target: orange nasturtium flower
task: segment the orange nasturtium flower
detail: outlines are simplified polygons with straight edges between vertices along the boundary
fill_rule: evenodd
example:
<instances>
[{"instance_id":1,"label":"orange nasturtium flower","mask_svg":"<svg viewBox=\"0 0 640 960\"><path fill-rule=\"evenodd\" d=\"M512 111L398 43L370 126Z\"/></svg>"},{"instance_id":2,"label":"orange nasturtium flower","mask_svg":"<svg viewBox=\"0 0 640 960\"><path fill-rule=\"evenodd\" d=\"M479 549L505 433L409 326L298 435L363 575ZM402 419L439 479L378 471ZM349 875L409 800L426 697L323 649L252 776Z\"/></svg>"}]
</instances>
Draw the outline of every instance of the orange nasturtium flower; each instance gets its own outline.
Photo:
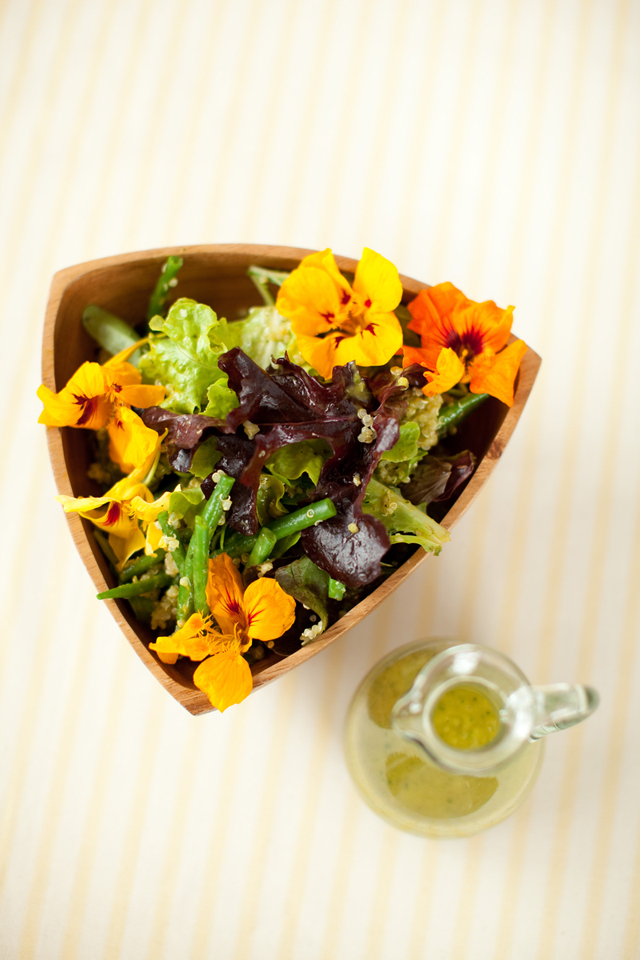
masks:
<instances>
[{"instance_id":1,"label":"orange nasturtium flower","mask_svg":"<svg viewBox=\"0 0 640 960\"><path fill-rule=\"evenodd\" d=\"M227 554L221 554L210 560L206 596L212 617L196 611L173 636L159 638L150 645L164 663L175 663L178 656L187 656L196 661L202 661L194 673L193 681L208 697L214 707L221 711L245 699L252 690L252 678L249 665L242 655L256 638L266 642L277 639L293 625L295 618L295 600L284 591L274 579L260 578L252 583L244 590L239 572ZM220 632L213 625L214 617Z\"/></svg>"},{"instance_id":2,"label":"orange nasturtium flower","mask_svg":"<svg viewBox=\"0 0 640 960\"><path fill-rule=\"evenodd\" d=\"M137 343L113 357L103 365L93 362L84 362L59 392L55 393L42 384L36 393L45 406L38 422L55 427L70 426L97 430L107 426L110 442L109 454L111 458L126 474L154 453L159 443L158 434L146 426L130 406L144 408L156 405L164 398L165 390L162 386L142 385L140 372L126 360L141 343Z\"/></svg>"},{"instance_id":3,"label":"orange nasturtium flower","mask_svg":"<svg viewBox=\"0 0 640 960\"><path fill-rule=\"evenodd\" d=\"M333 367L353 361L361 365L382 365L400 352L403 337L401 326L394 312L402 297L402 288L396 267L381 255L365 247L356 271L352 287L340 272L329 248L305 257L280 287L276 304L278 312L289 319L300 352L306 361L326 380L331 377Z\"/></svg>"},{"instance_id":4,"label":"orange nasturtium flower","mask_svg":"<svg viewBox=\"0 0 640 960\"><path fill-rule=\"evenodd\" d=\"M154 553L163 538L155 523L160 512L168 509L169 492L154 501L152 493L142 480L149 473L150 465L148 460L132 473L119 481L103 497L83 497L75 498L63 495L56 496L56 500L62 504L65 512L76 512L90 520L95 526L108 534L109 544L117 558L120 570L131 555L144 548L146 553Z\"/></svg>"},{"instance_id":5,"label":"orange nasturtium flower","mask_svg":"<svg viewBox=\"0 0 640 960\"><path fill-rule=\"evenodd\" d=\"M493 301L478 303L470 300L451 283L446 282L421 291L408 307L413 319L409 324L410 329L421 335L422 348L404 347L404 366L419 362L427 368L426 378L430 381L422 390L428 396L445 392L459 382L468 383L471 393L488 393L511 407L513 403L514 380L527 347L523 340L517 340L507 346L512 324L513 306L501 310Z\"/></svg>"}]
</instances>

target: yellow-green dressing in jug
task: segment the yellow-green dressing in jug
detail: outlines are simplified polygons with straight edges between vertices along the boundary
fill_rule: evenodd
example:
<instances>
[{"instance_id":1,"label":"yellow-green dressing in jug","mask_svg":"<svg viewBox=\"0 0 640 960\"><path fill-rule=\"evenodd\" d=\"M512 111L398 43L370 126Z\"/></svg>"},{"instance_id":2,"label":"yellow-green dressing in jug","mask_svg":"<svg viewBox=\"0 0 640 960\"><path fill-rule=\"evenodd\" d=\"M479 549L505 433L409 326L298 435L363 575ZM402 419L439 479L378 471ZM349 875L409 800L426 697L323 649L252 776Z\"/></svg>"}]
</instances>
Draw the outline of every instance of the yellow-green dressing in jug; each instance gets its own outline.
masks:
<instances>
[{"instance_id":1,"label":"yellow-green dressing in jug","mask_svg":"<svg viewBox=\"0 0 640 960\"><path fill-rule=\"evenodd\" d=\"M356 785L374 811L399 828L426 836L466 836L499 822L517 806L536 778L542 757L542 742L527 743L516 757L490 776L461 775L444 770L432 762L421 747L396 734L391 727L391 712L395 704L411 687L416 676L424 664L448 645L441 644L404 648L382 661L366 678L352 701L345 733L345 747L348 764ZM457 749L478 749L498 736L500 723L497 710L488 698L471 685L461 684L446 691L436 703L432 716L434 730L444 742Z\"/></svg>"}]
</instances>

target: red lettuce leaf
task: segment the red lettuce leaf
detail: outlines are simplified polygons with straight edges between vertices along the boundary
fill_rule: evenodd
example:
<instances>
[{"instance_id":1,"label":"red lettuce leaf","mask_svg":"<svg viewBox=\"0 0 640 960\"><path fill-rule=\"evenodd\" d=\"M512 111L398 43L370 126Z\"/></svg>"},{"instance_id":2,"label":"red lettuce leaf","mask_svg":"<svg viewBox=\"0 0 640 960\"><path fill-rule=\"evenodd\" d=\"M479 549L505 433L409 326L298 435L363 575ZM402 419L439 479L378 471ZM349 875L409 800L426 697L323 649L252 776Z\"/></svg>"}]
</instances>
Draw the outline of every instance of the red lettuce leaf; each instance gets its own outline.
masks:
<instances>
[{"instance_id":1,"label":"red lettuce leaf","mask_svg":"<svg viewBox=\"0 0 640 960\"><path fill-rule=\"evenodd\" d=\"M322 383L286 358L279 359L277 372L267 373L236 347L219 358L219 368L228 375L230 387L238 394L239 405L223 421L200 415L176 415L154 407L144 412L145 423L160 432L169 430L165 441L172 464L181 463L183 471L200 441L211 434L217 437L217 447L222 456L215 467L235 478L229 522L232 528L248 536L257 532L256 496L261 472L270 455L284 445L317 438L327 440L333 453L322 469L312 500L330 497L338 509L337 517L304 531L301 542L308 556L321 568L350 587L364 586L381 574L380 561L391 544L383 524L360 509L366 486L383 452L392 448L399 438L399 422L406 407L394 378L363 383L354 363L334 368L332 382ZM372 416L375 437L370 444L358 440L364 425L357 413L363 410ZM242 425L249 421L261 429L251 441L243 434ZM202 489L206 496L212 481L205 479Z\"/></svg>"},{"instance_id":2,"label":"red lettuce leaf","mask_svg":"<svg viewBox=\"0 0 640 960\"><path fill-rule=\"evenodd\" d=\"M475 468L476 458L472 452L466 450L450 457L427 455L418 465L410 481L401 485L401 494L414 505L420 505L449 499L457 488L472 475Z\"/></svg>"}]
</instances>

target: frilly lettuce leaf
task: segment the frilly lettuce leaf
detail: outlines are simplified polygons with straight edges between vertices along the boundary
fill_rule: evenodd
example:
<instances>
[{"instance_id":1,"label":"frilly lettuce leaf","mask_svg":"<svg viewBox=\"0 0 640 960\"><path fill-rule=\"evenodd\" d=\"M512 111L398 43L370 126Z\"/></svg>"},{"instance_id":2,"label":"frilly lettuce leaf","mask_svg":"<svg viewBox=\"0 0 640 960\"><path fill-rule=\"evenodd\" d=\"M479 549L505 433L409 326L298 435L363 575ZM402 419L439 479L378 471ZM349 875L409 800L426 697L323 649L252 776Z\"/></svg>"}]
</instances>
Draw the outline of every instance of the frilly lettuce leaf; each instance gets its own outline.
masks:
<instances>
[{"instance_id":1,"label":"frilly lettuce leaf","mask_svg":"<svg viewBox=\"0 0 640 960\"><path fill-rule=\"evenodd\" d=\"M209 387L207 391L207 395L208 405L204 411L204 415L214 417L224 420L229 412L239 406L239 402L236 394L228 385L228 377L223 374L220 378Z\"/></svg>"},{"instance_id":2,"label":"frilly lettuce leaf","mask_svg":"<svg viewBox=\"0 0 640 960\"><path fill-rule=\"evenodd\" d=\"M210 307L182 297L173 304L166 318L156 316L150 322L150 351L141 358L139 368L145 381L163 384L167 389L167 396L160 406L178 413L191 413L202 410L210 386L222 380L213 402L217 408L226 401L228 410L235 395L225 383L225 379L218 367L218 358L234 344L235 333L225 319L219 319Z\"/></svg>"},{"instance_id":3,"label":"frilly lettuce leaf","mask_svg":"<svg viewBox=\"0 0 640 960\"><path fill-rule=\"evenodd\" d=\"M299 353L296 341L291 329L290 321L279 314L274 306L252 307L246 319L234 322L231 326L235 337L233 346L238 346L263 369L267 369L272 361L282 357L287 353L290 359L307 370L311 369Z\"/></svg>"},{"instance_id":4,"label":"frilly lettuce leaf","mask_svg":"<svg viewBox=\"0 0 640 960\"><path fill-rule=\"evenodd\" d=\"M287 511L280 502L285 492L285 485L280 479L263 472L260 477L256 498L257 515L260 526L264 526L273 520L286 514Z\"/></svg>"},{"instance_id":5,"label":"frilly lettuce leaf","mask_svg":"<svg viewBox=\"0 0 640 960\"><path fill-rule=\"evenodd\" d=\"M367 487L362 506L364 513L371 514L383 523L389 535L391 543L404 543L421 545L426 551L436 554L440 553L442 545L450 540L449 532L417 507L405 499L397 488L388 486L372 478Z\"/></svg>"},{"instance_id":6,"label":"frilly lettuce leaf","mask_svg":"<svg viewBox=\"0 0 640 960\"><path fill-rule=\"evenodd\" d=\"M204 499L204 494L199 486L196 486L188 488L174 491L171 495L169 501L169 513L183 520L189 527L193 527L194 519L199 507L202 503Z\"/></svg>"}]
</instances>

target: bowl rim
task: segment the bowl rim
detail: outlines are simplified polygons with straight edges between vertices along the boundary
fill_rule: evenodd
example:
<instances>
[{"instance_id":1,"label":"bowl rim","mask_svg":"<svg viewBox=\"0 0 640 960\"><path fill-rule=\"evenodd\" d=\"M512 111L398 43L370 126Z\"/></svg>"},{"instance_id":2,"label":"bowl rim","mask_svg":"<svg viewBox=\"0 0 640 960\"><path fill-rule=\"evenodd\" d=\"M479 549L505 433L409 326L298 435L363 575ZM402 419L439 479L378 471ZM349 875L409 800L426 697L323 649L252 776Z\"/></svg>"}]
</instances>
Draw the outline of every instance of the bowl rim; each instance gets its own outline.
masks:
<instances>
[{"instance_id":1,"label":"bowl rim","mask_svg":"<svg viewBox=\"0 0 640 960\"><path fill-rule=\"evenodd\" d=\"M262 266L276 266L284 261L292 261L295 266L303 257L316 251L297 247L249 244L202 244L164 247L115 255L75 264L56 272L52 279L45 315L42 348L42 382L53 390L60 389L55 380L54 338L63 298L68 288L85 274L107 270L136 262L161 263L169 256L209 255L220 263L246 260L247 255ZM368 596L349 611L315 641L253 675L253 691L257 690L320 653L368 615L419 567L430 555L420 548ZM470 506L500 458L520 417L536 378L541 362L539 355L529 347L521 363L514 400L487 451L479 462L470 480L441 523L449 531ZM144 664L172 696L194 716L215 710L202 691L181 684L168 674L163 664L146 646L125 618L120 607L122 601L106 600L106 604L119 627ZM74 542L96 588L100 591L109 589L82 520L76 513L65 514ZM61 429L47 427L47 440L56 486L60 494L74 496L64 454ZM415 295L430 284L399 274L404 294ZM354 272L358 261L352 258L335 255L336 263L341 270Z\"/></svg>"}]
</instances>

